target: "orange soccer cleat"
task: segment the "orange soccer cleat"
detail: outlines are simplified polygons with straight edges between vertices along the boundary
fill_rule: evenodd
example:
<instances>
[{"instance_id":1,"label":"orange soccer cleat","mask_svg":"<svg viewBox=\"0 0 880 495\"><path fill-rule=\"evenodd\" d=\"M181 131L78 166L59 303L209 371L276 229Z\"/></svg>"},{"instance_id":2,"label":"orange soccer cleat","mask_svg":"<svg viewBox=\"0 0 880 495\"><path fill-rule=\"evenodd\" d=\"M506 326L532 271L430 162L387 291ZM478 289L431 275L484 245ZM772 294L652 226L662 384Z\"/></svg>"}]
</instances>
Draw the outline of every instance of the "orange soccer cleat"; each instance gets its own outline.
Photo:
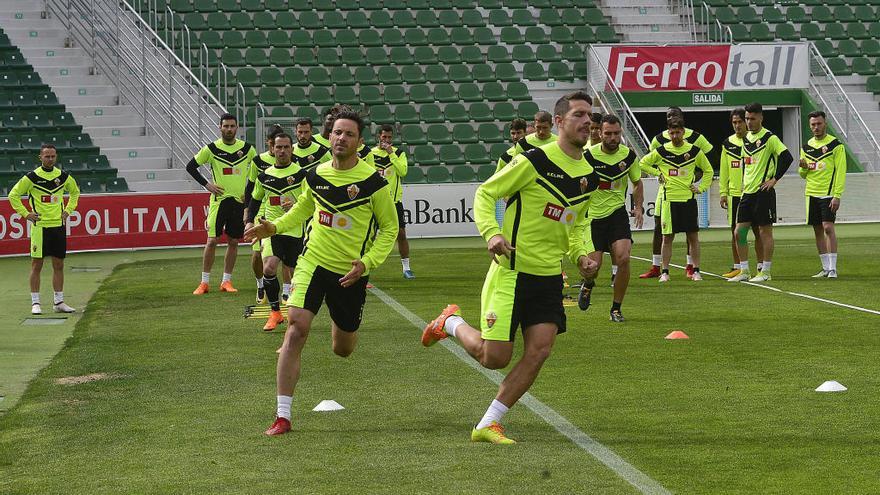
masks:
<instances>
[{"instance_id":1,"label":"orange soccer cleat","mask_svg":"<svg viewBox=\"0 0 880 495\"><path fill-rule=\"evenodd\" d=\"M270 428L265 431L265 435L272 436L281 435L287 433L291 430L291 424L289 419L278 417L271 426Z\"/></svg>"},{"instance_id":2,"label":"orange soccer cleat","mask_svg":"<svg viewBox=\"0 0 880 495\"><path fill-rule=\"evenodd\" d=\"M652 267L648 271L644 273L639 275L639 279L655 278L660 276L661 272L660 267L653 264Z\"/></svg>"},{"instance_id":3,"label":"orange soccer cleat","mask_svg":"<svg viewBox=\"0 0 880 495\"><path fill-rule=\"evenodd\" d=\"M235 288L234 288L230 280L226 280L228 281L223 281L220 285L220 291L223 292L235 293L239 291Z\"/></svg>"},{"instance_id":4,"label":"orange soccer cleat","mask_svg":"<svg viewBox=\"0 0 880 495\"><path fill-rule=\"evenodd\" d=\"M193 291L193 295L203 295L209 292L209 285L203 282L199 284L199 286Z\"/></svg>"},{"instance_id":5,"label":"orange soccer cleat","mask_svg":"<svg viewBox=\"0 0 880 495\"><path fill-rule=\"evenodd\" d=\"M263 329L265 331L271 331L275 329L279 324L283 323L284 319L283 314L279 311L275 311L271 311L268 319Z\"/></svg>"},{"instance_id":6,"label":"orange soccer cleat","mask_svg":"<svg viewBox=\"0 0 880 495\"><path fill-rule=\"evenodd\" d=\"M426 326L423 332L421 340L422 345L426 347L432 346L435 343L448 337L448 334L445 332L444 327L446 320L451 316L459 312L459 306L452 304L446 307L440 315Z\"/></svg>"}]
</instances>

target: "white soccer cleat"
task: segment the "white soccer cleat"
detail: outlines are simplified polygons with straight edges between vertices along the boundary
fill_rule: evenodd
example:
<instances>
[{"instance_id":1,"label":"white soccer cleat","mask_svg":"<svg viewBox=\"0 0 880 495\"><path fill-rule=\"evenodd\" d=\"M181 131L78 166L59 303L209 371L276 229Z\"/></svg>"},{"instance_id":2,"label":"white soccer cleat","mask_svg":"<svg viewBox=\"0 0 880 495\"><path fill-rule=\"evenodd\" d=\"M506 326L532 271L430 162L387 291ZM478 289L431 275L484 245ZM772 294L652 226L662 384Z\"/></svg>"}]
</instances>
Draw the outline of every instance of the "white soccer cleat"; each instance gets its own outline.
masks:
<instances>
[{"instance_id":1,"label":"white soccer cleat","mask_svg":"<svg viewBox=\"0 0 880 495\"><path fill-rule=\"evenodd\" d=\"M822 270L811 277L812 278L825 278L829 276L829 271L824 269L822 269Z\"/></svg>"},{"instance_id":2,"label":"white soccer cleat","mask_svg":"<svg viewBox=\"0 0 880 495\"><path fill-rule=\"evenodd\" d=\"M692 273L691 280L694 281L701 281L703 280L701 276L700 272L696 271Z\"/></svg>"},{"instance_id":3,"label":"white soccer cleat","mask_svg":"<svg viewBox=\"0 0 880 495\"><path fill-rule=\"evenodd\" d=\"M76 310L68 305L62 301L62 302L59 303L54 305L54 311L57 313L74 313Z\"/></svg>"},{"instance_id":4,"label":"white soccer cleat","mask_svg":"<svg viewBox=\"0 0 880 495\"><path fill-rule=\"evenodd\" d=\"M764 273L766 272L761 271L754 277L753 277L748 280L749 282L758 283L766 282L771 280L771 277L769 273Z\"/></svg>"},{"instance_id":5,"label":"white soccer cleat","mask_svg":"<svg viewBox=\"0 0 880 495\"><path fill-rule=\"evenodd\" d=\"M831 278L835 279L839 277L838 276L836 270L829 270L827 276L827 278Z\"/></svg>"},{"instance_id":6,"label":"white soccer cleat","mask_svg":"<svg viewBox=\"0 0 880 495\"><path fill-rule=\"evenodd\" d=\"M40 303L33 303L32 306L31 314L34 315L41 315L42 311Z\"/></svg>"},{"instance_id":7,"label":"white soccer cleat","mask_svg":"<svg viewBox=\"0 0 880 495\"><path fill-rule=\"evenodd\" d=\"M750 274L748 271L744 271L739 274L731 278L727 279L728 282L739 282L748 281L750 278Z\"/></svg>"},{"instance_id":8,"label":"white soccer cleat","mask_svg":"<svg viewBox=\"0 0 880 495\"><path fill-rule=\"evenodd\" d=\"M662 273L658 279L659 283L664 283L669 282L670 278L669 274L667 273Z\"/></svg>"}]
</instances>

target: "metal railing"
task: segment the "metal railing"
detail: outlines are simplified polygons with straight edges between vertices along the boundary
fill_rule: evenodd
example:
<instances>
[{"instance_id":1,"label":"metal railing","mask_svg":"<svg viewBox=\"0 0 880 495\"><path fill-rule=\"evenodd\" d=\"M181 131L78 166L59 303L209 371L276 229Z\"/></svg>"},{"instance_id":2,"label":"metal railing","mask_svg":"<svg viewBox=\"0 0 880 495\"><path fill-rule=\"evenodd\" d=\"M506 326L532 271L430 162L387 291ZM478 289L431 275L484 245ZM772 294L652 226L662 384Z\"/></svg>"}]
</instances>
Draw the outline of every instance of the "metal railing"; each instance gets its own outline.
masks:
<instances>
[{"instance_id":1,"label":"metal railing","mask_svg":"<svg viewBox=\"0 0 880 495\"><path fill-rule=\"evenodd\" d=\"M694 8L692 0L670 0L670 7L674 14L678 15L682 23L691 35L691 42L695 42L700 41L697 30L697 26L694 14Z\"/></svg>"},{"instance_id":2,"label":"metal railing","mask_svg":"<svg viewBox=\"0 0 880 495\"><path fill-rule=\"evenodd\" d=\"M713 14L710 6L706 2L702 2L698 7L691 6L691 11L695 21L693 26L695 39L699 41L706 41L716 43L733 43L733 35L730 27L722 24ZM695 11L702 12L700 19L696 19Z\"/></svg>"},{"instance_id":3,"label":"metal railing","mask_svg":"<svg viewBox=\"0 0 880 495\"><path fill-rule=\"evenodd\" d=\"M856 107L843 89L814 44L810 42L810 77L808 93L827 115L839 137L844 138L849 147L858 158L865 172L880 172L880 145Z\"/></svg>"},{"instance_id":4,"label":"metal railing","mask_svg":"<svg viewBox=\"0 0 880 495\"><path fill-rule=\"evenodd\" d=\"M599 98L599 102L606 112L615 115L621 120L624 142L641 157L649 152L649 140L634 113L617 87L608 71L605 63L599 57L594 47L590 46L588 53L588 71L587 78L590 91Z\"/></svg>"},{"instance_id":5,"label":"metal railing","mask_svg":"<svg viewBox=\"0 0 880 495\"><path fill-rule=\"evenodd\" d=\"M94 61L97 72L107 77L120 91L119 103L131 105L141 117L149 135L155 135L172 153L171 168L184 166L201 146L216 139L219 119L228 107L228 93L225 88L218 87L218 94L223 93L225 99L215 97L179 56L156 32L149 24L158 22L156 0L147 0L139 4L137 10L125 0L47 0L47 8L68 30L72 40L87 51ZM245 102L238 100L239 92L235 90L235 108L243 110L240 118L244 118ZM206 58L199 61L199 68L209 75L210 71ZM181 54L185 57L191 56L188 35Z\"/></svg>"}]
</instances>

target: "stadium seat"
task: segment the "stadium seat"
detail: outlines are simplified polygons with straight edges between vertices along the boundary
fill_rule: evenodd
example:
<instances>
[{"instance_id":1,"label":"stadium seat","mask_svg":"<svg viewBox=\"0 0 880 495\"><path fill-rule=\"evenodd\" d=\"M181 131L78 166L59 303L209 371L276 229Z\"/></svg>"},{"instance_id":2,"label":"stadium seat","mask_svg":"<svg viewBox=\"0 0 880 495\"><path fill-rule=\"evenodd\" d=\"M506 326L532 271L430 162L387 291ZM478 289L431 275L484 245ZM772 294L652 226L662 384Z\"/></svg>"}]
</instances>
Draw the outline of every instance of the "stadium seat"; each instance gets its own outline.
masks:
<instances>
[{"instance_id":1,"label":"stadium seat","mask_svg":"<svg viewBox=\"0 0 880 495\"><path fill-rule=\"evenodd\" d=\"M394 118L391 112L390 106L384 105L370 107L369 113L370 121L376 124L391 123L394 123Z\"/></svg>"},{"instance_id":2,"label":"stadium seat","mask_svg":"<svg viewBox=\"0 0 880 495\"><path fill-rule=\"evenodd\" d=\"M461 59L462 63L468 64L481 65L485 64L485 57L479 47L475 46L465 46L461 48ZM460 44L462 42L457 42Z\"/></svg>"},{"instance_id":3,"label":"stadium seat","mask_svg":"<svg viewBox=\"0 0 880 495\"><path fill-rule=\"evenodd\" d=\"M494 120L490 107L484 102L472 103L468 109L468 114L471 120L477 122L490 122Z\"/></svg>"},{"instance_id":4,"label":"stadium seat","mask_svg":"<svg viewBox=\"0 0 880 495\"><path fill-rule=\"evenodd\" d=\"M566 26L554 26L551 30L550 36L551 42L559 44L570 43L574 43L574 38L572 33L570 29Z\"/></svg>"},{"instance_id":5,"label":"stadium seat","mask_svg":"<svg viewBox=\"0 0 880 495\"><path fill-rule=\"evenodd\" d=\"M444 66L438 65L428 65L425 70L425 77L427 81L435 84L440 83L445 83L449 82L449 77L447 71Z\"/></svg>"},{"instance_id":6,"label":"stadium seat","mask_svg":"<svg viewBox=\"0 0 880 495\"><path fill-rule=\"evenodd\" d=\"M762 24L753 24L750 29L750 39L753 41L771 41L775 39L774 35L770 31L769 25L761 23Z\"/></svg>"},{"instance_id":7,"label":"stadium seat","mask_svg":"<svg viewBox=\"0 0 880 495\"><path fill-rule=\"evenodd\" d=\"M87 177L81 179L77 181L81 193L86 194L101 193L102 189L100 180Z\"/></svg>"},{"instance_id":8,"label":"stadium seat","mask_svg":"<svg viewBox=\"0 0 880 495\"><path fill-rule=\"evenodd\" d=\"M403 183L408 184L415 184L424 183L426 180L425 173L423 169L417 166L408 167L406 176L403 179Z\"/></svg>"},{"instance_id":9,"label":"stadium seat","mask_svg":"<svg viewBox=\"0 0 880 495\"><path fill-rule=\"evenodd\" d=\"M365 55L366 61L368 66L375 66L388 65L389 61L388 58L388 54L384 47L370 47L365 49Z\"/></svg>"},{"instance_id":10,"label":"stadium seat","mask_svg":"<svg viewBox=\"0 0 880 495\"><path fill-rule=\"evenodd\" d=\"M380 105L384 103L384 99L381 93L378 85L365 85L360 88L360 102L366 105Z\"/></svg>"},{"instance_id":11,"label":"stadium seat","mask_svg":"<svg viewBox=\"0 0 880 495\"><path fill-rule=\"evenodd\" d=\"M463 26L472 27L486 27L486 22L481 13L482 12L475 10L462 10L461 18Z\"/></svg>"},{"instance_id":12,"label":"stadium seat","mask_svg":"<svg viewBox=\"0 0 880 495\"><path fill-rule=\"evenodd\" d=\"M452 44L449 34L445 28L430 28L427 34L427 44L434 46L444 46Z\"/></svg>"},{"instance_id":13,"label":"stadium seat","mask_svg":"<svg viewBox=\"0 0 880 495\"><path fill-rule=\"evenodd\" d=\"M496 104L493 109L493 113L494 117L497 121L505 122L510 121L516 117L516 110L512 103L506 102L502 102Z\"/></svg>"},{"instance_id":14,"label":"stadium seat","mask_svg":"<svg viewBox=\"0 0 880 495\"><path fill-rule=\"evenodd\" d=\"M832 58L827 60L828 67L834 75L843 76L852 74L851 68L847 64L845 60L841 58Z\"/></svg>"},{"instance_id":15,"label":"stadium seat","mask_svg":"<svg viewBox=\"0 0 880 495\"><path fill-rule=\"evenodd\" d=\"M797 24L801 24L805 23L810 22L811 18L807 15L805 10L802 6L795 5L788 6L785 13L788 21Z\"/></svg>"},{"instance_id":16,"label":"stadium seat","mask_svg":"<svg viewBox=\"0 0 880 495\"><path fill-rule=\"evenodd\" d=\"M413 152L413 159L415 164L421 166L428 166L440 164L440 161L436 151L433 146L426 146L415 146Z\"/></svg>"},{"instance_id":17,"label":"stadium seat","mask_svg":"<svg viewBox=\"0 0 880 495\"><path fill-rule=\"evenodd\" d=\"M393 25L399 28L414 28L418 26L413 16L411 11L407 10L398 10L394 12L392 17Z\"/></svg>"},{"instance_id":18,"label":"stadium seat","mask_svg":"<svg viewBox=\"0 0 880 495\"><path fill-rule=\"evenodd\" d=\"M492 143L505 141L495 124L491 123L484 123L479 125L478 132L478 138L480 142L487 143Z\"/></svg>"},{"instance_id":19,"label":"stadium seat","mask_svg":"<svg viewBox=\"0 0 880 495\"><path fill-rule=\"evenodd\" d=\"M460 100L466 102L480 101L483 99L479 88L475 83L461 83L458 90Z\"/></svg>"},{"instance_id":20,"label":"stadium seat","mask_svg":"<svg viewBox=\"0 0 880 495\"><path fill-rule=\"evenodd\" d=\"M446 121L443 112L439 106L431 103L432 104L422 104L419 110L419 116L422 122L429 123L441 123Z\"/></svg>"},{"instance_id":21,"label":"stadium seat","mask_svg":"<svg viewBox=\"0 0 880 495\"><path fill-rule=\"evenodd\" d=\"M530 10L524 9L517 9L512 11L511 19L513 24L517 26L535 26L537 23L537 21L533 15Z\"/></svg>"},{"instance_id":22,"label":"stadium seat","mask_svg":"<svg viewBox=\"0 0 880 495\"><path fill-rule=\"evenodd\" d=\"M420 121L418 112L414 106L410 105L397 105L394 112L394 117L396 121L402 124L416 124Z\"/></svg>"},{"instance_id":23,"label":"stadium seat","mask_svg":"<svg viewBox=\"0 0 880 495\"><path fill-rule=\"evenodd\" d=\"M401 76L404 82L408 84L422 84L426 82L425 74L420 66L416 65L409 65L401 68Z\"/></svg>"},{"instance_id":24,"label":"stadium seat","mask_svg":"<svg viewBox=\"0 0 880 495\"><path fill-rule=\"evenodd\" d=\"M495 77L497 81L508 82L519 81L520 79L519 75L516 70L513 64L509 63L499 63L495 65Z\"/></svg>"},{"instance_id":25,"label":"stadium seat","mask_svg":"<svg viewBox=\"0 0 880 495\"><path fill-rule=\"evenodd\" d=\"M749 24L760 23L762 20L753 7L749 6L745 6L743 7L739 7L736 14L738 21L742 23Z\"/></svg>"},{"instance_id":26,"label":"stadium seat","mask_svg":"<svg viewBox=\"0 0 880 495\"><path fill-rule=\"evenodd\" d=\"M437 54L433 48L428 46L416 46L413 51L414 58L419 61L420 64L426 65L437 64L438 60Z\"/></svg>"},{"instance_id":27,"label":"stadium seat","mask_svg":"<svg viewBox=\"0 0 880 495\"><path fill-rule=\"evenodd\" d=\"M464 155L467 162L473 164L481 164L490 163L491 160L484 145L482 144L468 144L464 150ZM475 134L472 130L471 134Z\"/></svg>"},{"instance_id":28,"label":"stadium seat","mask_svg":"<svg viewBox=\"0 0 880 495\"><path fill-rule=\"evenodd\" d=\"M494 72L491 66L484 64L474 66L472 74L470 74L470 80L474 80L478 82L491 82L497 80ZM450 77L453 81L460 82L465 82L465 80L460 81L456 81L456 79L452 78L452 68L450 68ZM464 68L463 72L467 72L467 66L460 66Z\"/></svg>"},{"instance_id":29,"label":"stadium seat","mask_svg":"<svg viewBox=\"0 0 880 495\"><path fill-rule=\"evenodd\" d=\"M452 174L452 181L460 183L475 182L476 176L474 169L468 165L459 165L454 168Z\"/></svg>"},{"instance_id":30,"label":"stadium seat","mask_svg":"<svg viewBox=\"0 0 880 495\"><path fill-rule=\"evenodd\" d=\"M854 12L855 20L862 22L871 22L876 21L878 17L878 13L875 12L873 7L869 5L857 5Z\"/></svg>"},{"instance_id":31,"label":"stadium seat","mask_svg":"<svg viewBox=\"0 0 880 495\"><path fill-rule=\"evenodd\" d=\"M358 34L358 41L359 45L366 47L372 47L381 46L382 42L381 37L379 31L372 29L362 29Z\"/></svg>"},{"instance_id":32,"label":"stadium seat","mask_svg":"<svg viewBox=\"0 0 880 495\"><path fill-rule=\"evenodd\" d=\"M433 124L428 126L427 131L427 140L433 144L450 144L454 141L446 126L441 124Z\"/></svg>"},{"instance_id":33,"label":"stadium seat","mask_svg":"<svg viewBox=\"0 0 880 495\"><path fill-rule=\"evenodd\" d=\"M852 38L857 39L865 39L875 36L869 32L865 25L860 22L854 22L846 25L846 35ZM878 23L872 23L873 25Z\"/></svg>"},{"instance_id":34,"label":"stadium seat","mask_svg":"<svg viewBox=\"0 0 880 495\"><path fill-rule=\"evenodd\" d=\"M833 40L843 40L849 38L845 25L838 23L831 23L825 25L825 37L829 38Z\"/></svg>"},{"instance_id":35,"label":"stadium seat","mask_svg":"<svg viewBox=\"0 0 880 495\"><path fill-rule=\"evenodd\" d=\"M447 28L453 28L462 26L462 19L458 10L441 10L438 15L438 20L440 25Z\"/></svg>"},{"instance_id":36,"label":"stadium seat","mask_svg":"<svg viewBox=\"0 0 880 495\"><path fill-rule=\"evenodd\" d=\"M619 41L618 35L615 30L611 26L607 25L601 25L597 27L595 32L597 40L602 43L615 43Z\"/></svg>"},{"instance_id":37,"label":"stadium seat","mask_svg":"<svg viewBox=\"0 0 880 495\"><path fill-rule=\"evenodd\" d=\"M385 85L384 94L385 102L389 104L405 104L410 101L405 88L399 85Z\"/></svg>"},{"instance_id":38,"label":"stadium seat","mask_svg":"<svg viewBox=\"0 0 880 495\"><path fill-rule=\"evenodd\" d=\"M458 91L450 84L436 84L434 87L434 96L436 100L442 103L453 103L459 101ZM456 68L460 66L452 66Z\"/></svg>"},{"instance_id":39,"label":"stadium seat","mask_svg":"<svg viewBox=\"0 0 880 495\"><path fill-rule=\"evenodd\" d=\"M563 62L551 62L549 65L548 72L549 78L558 81L573 81L574 78L568 64Z\"/></svg>"},{"instance_id":40,"label":"stadium seat","mask_svg":"<svg viewBox=\"0 0 880 495\"><path fill-rule=\"evenodd\" d=\"M531 97L528 91L528 87L524 83L520 82L512 82L507 87L507 95L509 100L518 101L531 100Z\"/></svg>"},{"instance_id":41,"label":"stadium seat","mask_svg":"<svg viewBox=\"0 0 880 495\"><path fill-rule=\"evenodd\" d=\"M786 17L778 7L772 6L762 8L761 16L764 22L771 23L781 23L786 21Z\"/></svg>"},{"instance_id":42,"label":"stadium seat","mask_svg":"<svg viewBox=\"0 0 880 495\"><path fill-rule=\"evenodd\" d=\"M852 60L851 67L852 72L856 74L863 75L875 75L877 72L871 60L866 57L857 57Z\"/></svg>"},{"instance_id":43,"label":"stadium seat","mask_svg":"<svg viewBox=\"0 0 880 495\"><path fill-rule=\"evenodd\" d=\"M871 57L880 57L880 41L874 38L862 41L861 48L863 55Z\"/></svg>"},{"instance_id":44,"label":"stadium seat","mask_svg":"<svg viewBox=\"0 0 880 495\"><path fill-rule=\"evenodd\" d=\"M457 48L453 46L442 46L437 51L437 58L439 62L446 65L453 64L457 64L461 63L461 58Z\"/></svg>"},{"instance_id":45,"label":"stadium seat","mask_svg":"<svg viewBox=\"0 0 880 495\"><path fill-rule=\"evenodd\" d=\"M386 84L402 84L402 78L399 72L396 67L390 66L386 66L384 67L380 67L378 73L378 77L381 83Z\"/></svg>"},{"instance_id":46,"label":"stadium seat","mask_svg":"<svg viewBox=\"0 0 880 495\"><path fill-rule=\"evenodd\" d=\"M837 49L840 54L846 57L856 57L861 55L862 51L860 47L855 40L845 39L838 42Z\"/></svg>"},{"instance_id":47,"label":"stadium seat","mask_svg":"<svg viewBox=\"0 0 880 495\"><path fill-rule=\"evenodd\" d=\"M465 122L469 120L469 117L467 111L464 106L460 103L454 103L450 104L447 104L444 109L444 115L447 121L452 122Z\"/></svg>"},{"instance_id":48,"label":"stadium seat","mask_svg":"<svg viewBox=\"0 0 880 495\"><path fill-rule=\"evenodd\" d=\"M525 39L528 40L529 44L546 44L550 42L550 38L549 37L542 27L536 26L527 27L525 33Z\"/></svg>"},{"instance_id":49,"label":"stadium seat","mask_svg":"<svg viewBox=\"0 0 880 495\"><path fill-rule=\"evenodd\" d=\"M494 174L496 167L493 165L482 165L478 167L476 174L476 180L479 182L484 182L490 178Z\"/></svg>"},{"instance_id":50,"label":"stadium seat","mask_svg":"<svg viewBox=\"0 0 880 495\"><path fill-rule=\"evenodd\" d=\"M557 50L556 46L549 44L542 44L537 47L536 52L536 56L538 60L544 63L555 62L561 61L562 57Z\"/></svg>"},{"instance_id":51,"label":"stadium seat","mask_svg":"<svg viewBox=\"0 0 880 495\"><path fill-rule=\"evenodd\" d=\"M584 25L585 26L575 26L573 30L573 35L575 42L582 43L595 43L597 40L596 35L592 28Z\"/></svg>"},{"instance_id":52,"label":"stadium seat","mask_svg":"<svg viewBox=\"0 0 880 495\"><path fill-rule=\"evenodd\" d=\"M294 49L292 61L295 66L313 66L317 65L317 60L315 56L315 52L310 48L298 47ZM285 63L290 63L289 51L278 48L274 48L270 50L270 61L272 61L273 65L280 66Z\"/></svg>"},{"instance_id":53,"label":"stadium seat","mask_svg":"<svg viewBox=\"0 0 880 495\"><path fill-rule=\"evenodd\" d=\"M477 137L476 133L469 123L460 123L453 126L452 137L453 141L460 144L473 143L477 143Z\"/></svg>"},{"instance_id":54,"label":"stadium seat","mask_svg":"<svg viewBox=\"0 0 880 495\"><path fill-rule=\"evenodd\" d=\"M409 86L409 100L416 103L433 103L435 100L433 92L427 85L421 84L417 84Z\"/></svg>"},{"instance_id":55,"label":"stadium seat","mask_svg":"<svg viewBox=\"0 0 880 495\"><path fill-rule=\"evenodd\" d=\"M456 144L446 144L440 146L439 152L441 164L450 165L456 165L466 163L460 147Z\"/></svg>"},{"instance_id":56,"label":"stadium seat","mask_svg":"<svg viewBox=\"0 0 880 495\"><path fill-rule=\"evenodd\" d=\"M477 45L486 46L491 46L497 44L497 40L496 37L490 28L486 27L479 27L473 29L473 37L474 41Z\"/></svg>"},{"instance_id":57,"label":"stadium seat","mask_svg":"<svg viewBox=\"0 0 880 495\"><path fill-rule=\"evenodd\" d=\"M128 192L129 190L127 183L125 179L121 177L111 179L106 182L106 191L109 193L115 193Z\"/></svg>"},{"instance_id":58,"label":"stadium seat","mask_svg":"<svg viewBox=\"0 0 880 495\"><path fill-rule=\"evenodd\" d=\"M282 98L278 91L278 89L274 87L262 87L259 92L259 101L263 104L269 106L277 106L283 104Z\"/></svg>"},{"instance_id":59,"label":"stadium seat","mask_svg":"<svg viewBox=\"0 0 880 495\"><path fill-rule=\"evenodd\" d=\"M867 91L874 93L875 95L880 94L880 76L874 76L867 77L866 86Z\"/></svg>"},{"instance_id":60,"label":"stadium seat","mask_svg":"<svg viewBox=\"0 0 880 495\"><path fill-rule=\"evenodd\" d=\"M408 126L404 126L401 133L402 140L406 145L411 146L422 145L427 144L428 141L422 128L417 125L410 125Z\"/></svg>"},{"instance_id":61,"label":"stadium seat","mask_svg":"<svg viewBox=\"0 0 880 495\"><path fill-rule=\"evenodd\" d=\"M815 22L824 23L829 23L834 22L834 16L830 8L825 5L816 5L812 7L810 15L811 19Z\"/></svg>"},{"instance_id":62,"label":"stadium seat","mask_svg":"<svg viewBox=\"0 0 880 495\"><path fill-rule=\"evenodd\" d=\"M784 23L786 24L777 24L775 30L775 34L777 38L787 41L796 41L800 39L800 36L793 24Z\"/></svg>"},{"instance_id":63,"label":"stadium seat","mask_svg":"<svg viewBox=\"0 0 880 495\"><path fill-rule=\"evenodd\" d=\"M497 27L513 26L513 24L506 10L489 10L488 23Z\"/></svg>"},{"instance_id":64,"label":"stadium seat","mask_svg":"<svg viewBox=\"0 0 880 495\"><path fill-rule=\"evenodd\" d=\"M393 61L395 65L399 65L403 66L410 65L414 64L415 62L413 55L408 47L402 46L396 46L390 48L389 55L389 59Z\"/></svg>"},{"instance_id":65,"label":"stadium seat","mask_svg":"<svg viewBox=\"0 0 880 495\"><path fill-rule=\"evenodd\" d=\"M336 102L331 91L328 87L314 87L309 93L309 98L312 104L320 106L328 106L332 105Z\"/></svg>"},{"instance_id":66,"label":"stadium seat","mask_svg":"<svg viewBox=\"0 0 880 495\"><path fill-rule=\"evenodd\" d=\"M512 45L516 45L525 43L525 39L524 35L520 32L519 28L514 26L510 26L501 28L500 39L503 44Z\"/></svg>"},{"instance_id":67,"label":"stadium seat","mask_svg":"<svg viewBox=\"0 0 880 495\"><path fill-rule=\"evenodd\" d=\"M512 53L512 57L515 62L524 63L532 62L536 62L537 58L531 46L529 45L517 45L513 46Z\"/></svg>"},{"instance_id":68,"label":"stadium seat","mask_svg":"<svg viewBox=\"0 0 880 495\"><path fill-rule=\"evenodd\" d=\"M520 118L527 120L532 120L539 109L536 103L532 101L524 101L519 103L517 107L517 113Z\"/></svg>"},{"instance_id":69,"label":"stadium seat","mask_svg":"<svg viewBox=\"0 0 880 495\"><path fill-rule=\"evenodd\" d=\"M442 183L449 182L450 178L450 173L446 166L440 165L435 166L431 166L428 170L426 176L426 181L429 183Z\"/></svg>"}]
</instances>

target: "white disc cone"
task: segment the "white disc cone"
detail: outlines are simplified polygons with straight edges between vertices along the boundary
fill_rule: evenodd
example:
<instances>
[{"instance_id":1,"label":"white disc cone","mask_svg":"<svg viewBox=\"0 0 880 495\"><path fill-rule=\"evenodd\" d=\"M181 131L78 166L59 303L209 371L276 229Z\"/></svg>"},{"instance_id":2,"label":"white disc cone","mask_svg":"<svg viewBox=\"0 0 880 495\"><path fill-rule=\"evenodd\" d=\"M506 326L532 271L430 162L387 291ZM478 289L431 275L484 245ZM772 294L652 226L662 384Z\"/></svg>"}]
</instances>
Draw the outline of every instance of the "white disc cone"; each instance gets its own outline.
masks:
<instances>
[{"instance_id":1,"label":"white disc cone","mask_svg":"<svg viewBox=\"0 0 880 495\"><path fill-rule=\"evenodd\" d=\"M312 410L320 412L331 411L335 411L342 410L345 408L334 400L323 400Z\"/></svg>"},{"instance_id":2,"label":"white disc cone","mask_svg":"<svg viewBox=\"0 0 880 495\"><path fill-rule=\"evenodd\" d=\"M837 381L827 381L814 390L820 392L838 392L847 390L848 389Z\"/></svg>"}]
</instances>

